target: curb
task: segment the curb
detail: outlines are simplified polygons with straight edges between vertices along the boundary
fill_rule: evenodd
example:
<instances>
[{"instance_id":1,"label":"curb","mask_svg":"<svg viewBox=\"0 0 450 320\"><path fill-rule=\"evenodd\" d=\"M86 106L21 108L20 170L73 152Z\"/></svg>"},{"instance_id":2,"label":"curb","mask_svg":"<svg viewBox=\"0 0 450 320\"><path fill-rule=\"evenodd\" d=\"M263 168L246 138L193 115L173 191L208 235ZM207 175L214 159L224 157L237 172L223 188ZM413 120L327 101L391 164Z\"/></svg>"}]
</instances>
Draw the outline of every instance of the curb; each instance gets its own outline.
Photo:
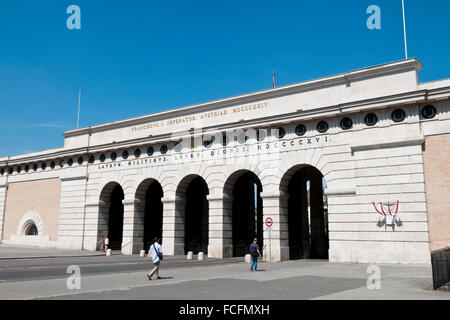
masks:
<instances>
[{"instance_id":1,"label":"curb","mask_svg":"<svg viewBox=\"0 0 450 320\"><path fill-rule=\"evenodd\" d=\"M34 256L14 257L0 257L0 261L5 260L15 260L28 259L55 258L63 258L82 257L89 257L100 256L104 256L104 254L93 254L91 255L65 255L45 256Z\"/></svg>"}]
</instances>

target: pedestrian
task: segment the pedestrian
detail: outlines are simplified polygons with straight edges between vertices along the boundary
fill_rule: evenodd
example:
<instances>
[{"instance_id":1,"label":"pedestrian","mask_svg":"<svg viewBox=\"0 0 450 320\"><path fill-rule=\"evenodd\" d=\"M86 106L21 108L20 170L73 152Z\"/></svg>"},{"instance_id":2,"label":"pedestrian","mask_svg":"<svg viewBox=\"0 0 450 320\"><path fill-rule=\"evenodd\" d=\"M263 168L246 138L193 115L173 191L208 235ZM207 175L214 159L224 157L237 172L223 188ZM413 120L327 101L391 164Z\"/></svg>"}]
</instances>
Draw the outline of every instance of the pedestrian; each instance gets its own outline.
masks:
<instances>
[{"instance_id":1,"label":"pedestrian","mask_svg":"<svg viewBox=\"0 0 450 320\"><path fill-rule=\"evenodd\" d=\"M102 240L101 241L100 252L104 252L105 250L105 236L103 235L101 235Z\"/></svg>"},{"instance_id":2,"label":"pedestrian","mask_svg":"<svg viewBox=\"0 0 450 320\"><path fill-rule=\"evenodd\" d=\"M154 266L153 270L147 275L148 279L151 280L153 275L156 274L156 279L161 279L161 277L159 277L159 268L160 264L163 259L163 256L162 247L160 244L160 239L157 237L154 238L154 243L150 246L148 254L146 258L146 262L148 262L151 256Z\"/></svg>"},{"instance_id":3,"label":"pedestrian","mask_svg":"<svg viewBox=\"0 0 450 320\"><path fill-rule=\"evenodd\" d=\"M261 257L260 250L259 252L259 247L257 243L258 241L256 237L255 237L252 244L250 246L250 254L252 259L250 268L252 272L255 271L257 271L258 257Z\"/></svg>"},{"instance_id":4,"label":"pedestrian","mask_svg":"<svg viewBox=\"0 0 450 320\"><path fill-rule=\"evenodd\" d=\"M105 254L106 252L109 248L109 240L108 235L105 235L104 240L104 248Z\"/></svg>"}]
</instances>

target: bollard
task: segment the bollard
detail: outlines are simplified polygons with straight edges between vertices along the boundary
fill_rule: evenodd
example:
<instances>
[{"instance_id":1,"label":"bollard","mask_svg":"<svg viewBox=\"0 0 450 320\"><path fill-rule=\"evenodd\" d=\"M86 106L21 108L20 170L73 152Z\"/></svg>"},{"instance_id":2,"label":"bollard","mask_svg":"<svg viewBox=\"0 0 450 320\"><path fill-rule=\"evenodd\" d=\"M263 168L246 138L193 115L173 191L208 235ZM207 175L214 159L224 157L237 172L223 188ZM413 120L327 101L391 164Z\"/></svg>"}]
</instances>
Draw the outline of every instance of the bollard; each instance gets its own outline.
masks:
<instances>
[{"instance_id":1,"label":"bollard","mask_svg":"<svg viewBox=\"0 0 450 320\"><path fill-rule=\"evenodd\" d=\"M140 257L144 257L145 255L145 250L141 250L140 253Z\"/></svg>"},{"instance_id":2,"label":"bollard","mask_svg":"<svg viewBox=\"0 0 450 320\"><path fill-rule=\"evenodd\" d=\"M251 255L250 254L246 254L245 257L245 263L250 264L251 260Z\"/></svg>"},{"instance_id":3,"label":"bollard","mask_svg":"<svg viewBox=\"0 0 450 320\"><path fill-rule=\"evenodd\" d=\"M199 252L198 255L198 260L204 260L204 253L203 252Z\"/></svg>"},{"instance_id":4,"label":"bollard","mask_svg":"<svg viewBox=\"0 0 450 320\"><path fill-rule=\"evenodd\" d=\"M193 252L191 251L190 250L187 254L187 260L192 260L193 256Z\"/></svg>"},{"instance_id":5,"label":"bollard","mask_svg":"<svg viewBox=\"0 0 450 320\"><path fill-rule=\"evenodd\" d=\"M111 256L111 249L108 249L106 252L106 256Z\"/></svg>"}]
</instances>

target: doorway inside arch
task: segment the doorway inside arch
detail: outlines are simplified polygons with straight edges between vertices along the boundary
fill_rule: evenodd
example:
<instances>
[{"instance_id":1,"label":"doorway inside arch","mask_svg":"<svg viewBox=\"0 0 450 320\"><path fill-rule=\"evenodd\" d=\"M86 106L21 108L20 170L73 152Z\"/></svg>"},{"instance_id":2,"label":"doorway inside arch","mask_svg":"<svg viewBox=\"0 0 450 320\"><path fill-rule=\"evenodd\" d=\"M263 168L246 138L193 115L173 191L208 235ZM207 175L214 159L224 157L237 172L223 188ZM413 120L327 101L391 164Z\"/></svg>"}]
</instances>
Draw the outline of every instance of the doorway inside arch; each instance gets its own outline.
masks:
<instances>
[{"instance_id":1,"label":"doorway inside arch","mask_svg":"<svg viewBox=\"0 0 450 320\"><path fill-rule=\"evenodd\" d=\"M258 177L253 172L247 171L240 175L234 184L232 195L233 196L232 207L232 231L233 257L245 256L249 251L249 246L255 237L257 238L261 254L263 250L263 215L262 200L260 194L262 191L262 186Z\"/></svg>"},{"instance_id":2,"label":"doorway inside arch","mask_svg":"<svg viewBox=\"0 0 450 320\"><path fill-rule=\"evenodd\" d=\"M144 231L143 240L144 246L143 248L147 253L150 247L153 242L153 239L156 237L162 238L163 218L163 202L162 204L163 191L161 185L157 181L153 181L149 186L146 192L145 197L144 222Z\"/></svg>"},{"instance_id":3,"label":"doorway inside arch","mask_svg":"<svg viewBox=\"0 0 450 320\"><path fill-rule=\"evenodd\" d=\"M120 185L116 185L112 191L110 197L110 203L108 219L108 230L107 234L109 239L110 247L113 250L120 250L122 243L123 227L124 205L123 206L124 193L122 188Z\"/></svg>"},{"instance_id":4,"label":"doorway inside arch","mask_svg":"<svg viewBox=\"0 0 450 320\"><path fill-rule=\"evenodd\" d=\"M289 247L290 259L328 259L329 240L328 231L328 216L325 196L323 191L325 187L325 181L323 176L319 170L311 166L303 166L295 171L295 173L291 176L288 187L288 217Z\"/></svg>"},{"instance_id":5,"label":"doorway inside arch","mask_svg":"<svg viewBox=\"0 0 450 320\"><path fill-rule=\"evenodd\" d=\"M209 215L209 206L207 196L209 193L208 187L204 179L198 176L197 175L189 184L186 190L185 197L186 197L185 212L185 254L191 251L195 254L202 252L207 254L208 250Z\"/></svg>"}]
</instances>

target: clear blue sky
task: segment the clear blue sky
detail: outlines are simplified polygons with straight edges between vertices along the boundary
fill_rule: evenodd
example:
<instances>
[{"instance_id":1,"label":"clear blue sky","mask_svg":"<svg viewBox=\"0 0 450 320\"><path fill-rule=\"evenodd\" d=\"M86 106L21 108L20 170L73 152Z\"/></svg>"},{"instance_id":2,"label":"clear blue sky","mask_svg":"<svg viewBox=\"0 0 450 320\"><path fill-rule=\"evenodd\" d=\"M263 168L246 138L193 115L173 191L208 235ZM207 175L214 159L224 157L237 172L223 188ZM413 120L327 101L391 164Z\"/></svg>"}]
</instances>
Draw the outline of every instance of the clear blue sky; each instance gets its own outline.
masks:
<instances>
[{"instance_id":1,"label":"clear blue sky","mask_svg":"<svg viewBox=\"0 0 450 320\"><path fill-rule=\"evenodd\" d=\"M272 69L276 70L277 85L285 85L373 65L404 59L401 0L351 0L327 1L273 0L202 0L129 0L125 1L87 0L55 0L29 1L1 1L0 8L0 105L2 113L0 120L0 156L11 155L63 146L63 132L76 127L78 88L83 90L80 127L88 126L265 89L272 87ZM420 82L450 77L450 0L406 0L409 57L418 57L426 67L420 73ZM66 9L71 3L81 7L81 30L69 30L66 26ZM373 3L381 7L381 30L368 30L366 8Z\"/></svg>"}]
</instances>

